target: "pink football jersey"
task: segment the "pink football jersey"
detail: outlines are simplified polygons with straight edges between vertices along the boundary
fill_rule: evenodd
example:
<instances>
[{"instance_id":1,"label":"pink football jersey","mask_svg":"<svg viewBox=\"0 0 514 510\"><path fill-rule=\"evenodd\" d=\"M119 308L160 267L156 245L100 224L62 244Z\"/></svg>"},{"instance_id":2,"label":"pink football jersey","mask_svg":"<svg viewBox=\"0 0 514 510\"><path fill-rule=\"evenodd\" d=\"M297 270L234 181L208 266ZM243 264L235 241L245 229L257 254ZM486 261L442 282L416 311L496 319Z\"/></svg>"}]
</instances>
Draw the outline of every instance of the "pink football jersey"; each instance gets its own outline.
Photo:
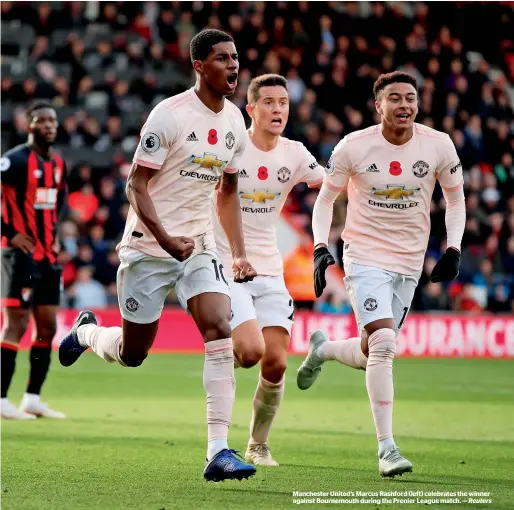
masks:
<instances>
[{"instance_id":1,"label":"pink football jersey","mask_svg":"<svg viewBox=\"0 0 514 510\"><path fill-rule=\"evenodd\" d=\"M324 183L336 192L348 187L348 210L345 228L342 234L345 248L345 256L356 263L373 266L408 275L418 273L422 268L430 231L430 202L437 178L444 189L451 189L461 185L463 181L462 167L453 143L448 135L422 125L414 123L414 136L405 145L397 146L389 143L382 134L381 124L349 134L335 148L326 168Z\"/></svg>"},{"instance_id":2,"label":"pink football jersey","mask_svg":"<svg viewBox=\"0 0 514 510\"><path fill-rule=\"evenodd\" d=\"M132 163L158 170L149 183L148 190L162 225L170 236L185 236L197 239L206 248L214 248L211 215L211 204L215 186L223 171L233 173L238 170L240 157L243 152L246 139L246 128L242 114L234 104L227 100L222 111L216 114L203 104L193 89L162 101L153 109L141 131L141 139ZM156 257L171 257L159 245L152 235L130 207L121 246L127 246Z\"/></svg>"},{"instance_id":3,"label":"pink football jersey","mask_svg":"<svg viewBox=\"0 0 514 510\"><path fill-rule=\"evenodd\" d=\"M323 169L302 143L280 137L278 144L273 150L265 152L257 149L247 133L246 147L239 166L239 194L247 258L260 275L279 276L283 271L281 255L278 248L275 227L286 199L293 186L304 181L310 186L321 185L323 178ZM215 233L216 243L222 262L226 268L232 268L232 258L227 239L216 216L214 203Z\"/></svg>"}]
</instances>

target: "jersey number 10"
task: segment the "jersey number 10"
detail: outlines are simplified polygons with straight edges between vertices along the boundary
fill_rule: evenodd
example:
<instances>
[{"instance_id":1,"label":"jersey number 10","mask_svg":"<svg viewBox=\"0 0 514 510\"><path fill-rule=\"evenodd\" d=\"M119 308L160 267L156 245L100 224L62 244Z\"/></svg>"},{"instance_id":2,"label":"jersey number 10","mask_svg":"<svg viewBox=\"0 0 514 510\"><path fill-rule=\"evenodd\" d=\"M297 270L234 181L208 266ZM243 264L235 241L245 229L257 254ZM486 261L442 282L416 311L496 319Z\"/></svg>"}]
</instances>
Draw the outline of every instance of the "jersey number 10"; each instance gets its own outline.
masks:
<instances>
[{"instance_id":1,"label":"jersey number 10","mask_svg":"<svg viewBox=\"0 0 514 510\"><path fill-rule=\"evenodd\" d=\"M228 285L223 273L223 266L222 264L218 264L218 262L216 259L212 259L212 261L214 268L216 279L218 282L220 279L220 275L224 283Z\"/></svg>"}]
</instances>

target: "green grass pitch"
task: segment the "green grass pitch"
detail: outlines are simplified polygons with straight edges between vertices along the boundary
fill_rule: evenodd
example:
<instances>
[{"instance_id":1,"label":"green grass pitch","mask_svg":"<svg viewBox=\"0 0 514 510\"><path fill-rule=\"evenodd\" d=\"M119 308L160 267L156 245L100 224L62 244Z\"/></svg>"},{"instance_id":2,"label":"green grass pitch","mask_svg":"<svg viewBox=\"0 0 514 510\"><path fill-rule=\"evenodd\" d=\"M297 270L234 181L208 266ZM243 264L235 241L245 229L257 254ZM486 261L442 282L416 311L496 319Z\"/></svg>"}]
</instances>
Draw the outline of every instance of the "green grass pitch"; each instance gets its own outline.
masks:
<instances>
[{"instance_id":1,"label":"green grass pitch","mask_svg":"<svg viewBox=\"0 0 514 510\"><path fill-rule=\"evenodd\" d=\"M37 420L32 422L2 421L2 509L18 509L253 509L295 508L293 491L478 491L489 492L493 504L440 505L436 508L514 508L514 361L399 359L395 362L395 438L405 456L413 462L415 472L393 480L381 480L378 476L374 430L365 387L365 374L332 362L327 364L317 384L304 393L296 388L295 375L302 358L290 357L285 397L269 441L275 457L281 464L279 468L259 468L256 477L242 482L206 483L202 477L206 444L205 399L202 384L203 355L151 355L140 369L125 369L107 364L89 353L74 366L64 370L55 358L43 398L70 416L66 421ZM257 374L256 368L249 371L237 370L237 395L229 444L244 453ZM20 352L10 399L19 402L27 375L27 352ZM329 504L346 508L423 508L418 504L373 504ZM302 504L310 508L320 505Z\"/></svg>"}]
</instances>

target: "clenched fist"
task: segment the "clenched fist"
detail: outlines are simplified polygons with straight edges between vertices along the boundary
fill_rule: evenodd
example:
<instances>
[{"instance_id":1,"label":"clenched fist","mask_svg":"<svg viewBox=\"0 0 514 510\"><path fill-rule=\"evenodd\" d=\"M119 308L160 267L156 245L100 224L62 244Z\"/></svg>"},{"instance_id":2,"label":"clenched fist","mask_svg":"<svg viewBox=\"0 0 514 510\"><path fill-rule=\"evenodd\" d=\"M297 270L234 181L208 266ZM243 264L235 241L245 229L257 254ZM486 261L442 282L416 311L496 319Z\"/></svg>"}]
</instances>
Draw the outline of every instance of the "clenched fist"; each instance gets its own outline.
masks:
<instances>
[{"instance_id":1,"label":"clenched fist","mask_svg":"<svg viewBox=\"0 0 514 510\"><path fill-rule=\"evenodd\" d=\"M241 283L254 280L253 279L257 276L257 272L246 258L241 257L234 260L233 265L234 282Z\"/></svg>"},{"instance_id":2,"label":"clenched fist","mask_svg":"<svg viewBox=\"0 0 514 510\"><path fill-rule=\"evenodd\" d=\"M160 246L175 259L180 261L184 261L188 259L191 255L195 247L195 243L193 239L185 237L173 237L169 236L163 240L159 242Z\"/></svg>"}]
</instances>

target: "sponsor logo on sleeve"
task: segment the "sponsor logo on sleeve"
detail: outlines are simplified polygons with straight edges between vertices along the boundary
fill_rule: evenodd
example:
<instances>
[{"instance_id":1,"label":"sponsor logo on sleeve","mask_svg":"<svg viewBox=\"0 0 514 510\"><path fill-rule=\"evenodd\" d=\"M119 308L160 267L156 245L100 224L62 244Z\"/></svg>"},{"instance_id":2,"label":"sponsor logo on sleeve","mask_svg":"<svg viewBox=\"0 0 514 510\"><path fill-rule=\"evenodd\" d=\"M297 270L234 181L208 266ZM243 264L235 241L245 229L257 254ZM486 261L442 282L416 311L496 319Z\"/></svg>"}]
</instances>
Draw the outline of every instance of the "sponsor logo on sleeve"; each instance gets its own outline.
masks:
<instances>
[{"instance_id":1,"label":"sponsor logo on sleeve","mask_svg":"<svg viewBox=\"0 0 514 510\"><path fill-rule=\"evenodd\" d=\"M328 161L325 168L325 172L330 175L331 174L334 172L334 167L333 156L331 156Z\"/></svg>"},{"instance_id":2,"label":"sponsor logo on sleeve","mask_svg":"<svg viewBox=\"0 0 514 510\"><path fill-rule=\"evenodd\" d=\"M450 174L455 174L458 170L462 168L462 165L460 161L455 166L450 169Z\"/></svg>"},{"instance_id":3,"label":"sponsor logo on sleeve","mask_svg":"<svg viewBox=\"0 0 514 510\"><path fill-rule=\"evenodd\" d=\"M11 160L7 157L2 157L0 160L0 171L2 172L6 171L10 168L11 164Z\"/></svg>"},{"instance_id":4,"label":"sponsor logo on sleeve","mask_svg":"<svg viewBox=\"0 0 514 510\"><path fill-rule=\"evenodd\" d=\"M152 154L159 150L160 146L160 140L158 136L154 133L148 131L141 139L141 146L143 150L149 154Z\"/></svg>"}]
</instances>

